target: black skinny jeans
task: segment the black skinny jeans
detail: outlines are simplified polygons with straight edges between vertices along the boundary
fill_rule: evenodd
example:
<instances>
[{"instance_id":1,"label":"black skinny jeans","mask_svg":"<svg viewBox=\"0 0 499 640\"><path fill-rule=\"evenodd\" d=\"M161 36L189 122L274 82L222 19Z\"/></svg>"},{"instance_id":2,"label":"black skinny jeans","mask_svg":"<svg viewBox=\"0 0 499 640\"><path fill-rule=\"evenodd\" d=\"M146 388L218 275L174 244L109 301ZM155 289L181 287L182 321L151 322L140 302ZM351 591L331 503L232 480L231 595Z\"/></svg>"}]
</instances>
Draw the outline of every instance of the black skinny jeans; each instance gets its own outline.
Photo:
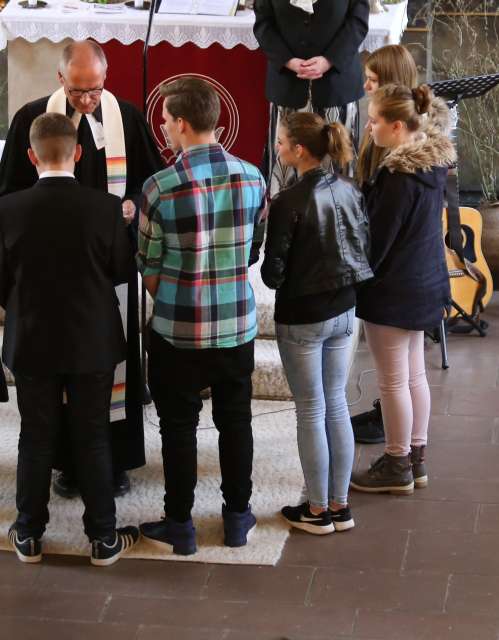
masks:
<instances>
[{"instance_id":1,"label":"black skinny jeans","mask_svg":"<svg viewBox=\"0 0 499 640\"><path fill-rule=\"evenodd\" d=\"M48 504L50 495L51 474L61 428L68 428L78 481L85 510L83 517L84 529L89 539L113 537L116 526L112 468L109 440L109 411L114 371L84 375L62 375L47 377L28 376L20 373L15 373L18 404L21 420L17 474L17 493L16 500L18 512L16 524L20 537L41 537L49 520ZM67 395L67 411L69 419L65 424L62 419L62 392L65 387Z\"/></svg>"},{"instance_id":2,"label":"black skinny jeans","mask_svg":"<svg viewBox=\"0 0 499 640\"><path fill-rule=\"evenodd\" d=\"M155 332L151 330L148 372L150 389L159 416L165 481L165 513L177 522L186 522L191 516L197 479L197 441L196 434L202 402L200 394L204 388L211 387L214 423L219 433L219 453L222 482L221 489L228 511L242 512L247 509L252 489L251 475L252 471L253 449L251 402L252 390L251 374L254 368L254 341L233 348L217 349L183 349L174 347Z\"/></svg>"}]
</instances>

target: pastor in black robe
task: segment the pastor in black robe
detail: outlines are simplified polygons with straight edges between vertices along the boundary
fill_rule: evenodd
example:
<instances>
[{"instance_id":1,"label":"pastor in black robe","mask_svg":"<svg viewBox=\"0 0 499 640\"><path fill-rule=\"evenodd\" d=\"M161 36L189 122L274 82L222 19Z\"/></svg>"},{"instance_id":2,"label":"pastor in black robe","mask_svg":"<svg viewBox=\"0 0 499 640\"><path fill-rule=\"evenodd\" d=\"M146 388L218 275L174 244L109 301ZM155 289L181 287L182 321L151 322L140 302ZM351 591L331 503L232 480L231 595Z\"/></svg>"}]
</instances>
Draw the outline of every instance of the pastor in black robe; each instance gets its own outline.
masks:
<instances>
[{"instance_id":1,"label":"pastor in black robe","mask_svg":"<svg viewBox=\"0 0 499 640\"><path fill-rule=\"evenodd\" d=\"M127 419L111 423L111 441L113 464L115 473L139 467L145 464L142 399L143 393L141 377L139 332L137 271L132 267L128 284L126 382L125 410ZM135 220L127 227L130 241L135 253L137 245L138 216L142 187L145 180L165 166L143 116L132 104L118 100L123 122L125 141L127 172L125 200L133 200L136 206ZM0 195L31 187L39 179L35 167L30 163L27 153L29 146L29 131L32 121L39 115L46 112L49 96L27 103L16 113L9 129L0 165ZM105 149L97 150L87 118L82 117L78 129L78 142L83 148L82 156L75 168L75 177L82 185L108 191ZM69 443L62 443L61 452L54 466L70 472L72 465L68 463ZM99 122L103 121L100 106L92 113ZM73 113L73 108L67 102L66 113L70 118ZM48 210L39 215L51 215Z\"/></svg>"}]
</instances>

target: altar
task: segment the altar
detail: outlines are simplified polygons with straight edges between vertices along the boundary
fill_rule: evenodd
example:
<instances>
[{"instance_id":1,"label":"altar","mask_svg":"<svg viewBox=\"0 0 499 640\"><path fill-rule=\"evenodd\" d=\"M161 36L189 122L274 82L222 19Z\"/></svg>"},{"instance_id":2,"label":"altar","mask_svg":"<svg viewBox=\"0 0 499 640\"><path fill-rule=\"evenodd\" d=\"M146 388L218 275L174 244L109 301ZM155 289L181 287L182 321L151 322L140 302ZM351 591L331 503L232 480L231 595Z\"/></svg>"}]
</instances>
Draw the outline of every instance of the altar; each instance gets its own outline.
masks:
<instances>
[{"instance_id":1,"label":"altar","mask_svg":"<svg viewBox=\"0 0 499 640\"><path fill-rule=\"evenodd\" d=\"M219 94L222 106L221 122L217 132L220 141L228 150L256 164L260 162L268 125L268 106L264 93L266 61L253 34L254 13L240 10L234 17L219 17L195 15L155 15L150 41L147 116L157 143L167 161L171 156L161 126L161 102L158 89L161 84L183 75L196 75L210 82ZM20 106L29 101L51 93L58 87L57 66L62 48L71 40L94 39L104 48L109 62L106 89L142 108L142 48L146 33L148 12L122 6L112 12L99 5L73 1L70 10L65 0L48 0L46 8L34 10L22 9L17 0L12 0L0 14L0 49L8 45L9 121ZM370 15L369 32L360 49L372 51L384 45L398 43L407 23L407 0L398 4L387 5L387 12Z\"/></svg>"}]
</instances>

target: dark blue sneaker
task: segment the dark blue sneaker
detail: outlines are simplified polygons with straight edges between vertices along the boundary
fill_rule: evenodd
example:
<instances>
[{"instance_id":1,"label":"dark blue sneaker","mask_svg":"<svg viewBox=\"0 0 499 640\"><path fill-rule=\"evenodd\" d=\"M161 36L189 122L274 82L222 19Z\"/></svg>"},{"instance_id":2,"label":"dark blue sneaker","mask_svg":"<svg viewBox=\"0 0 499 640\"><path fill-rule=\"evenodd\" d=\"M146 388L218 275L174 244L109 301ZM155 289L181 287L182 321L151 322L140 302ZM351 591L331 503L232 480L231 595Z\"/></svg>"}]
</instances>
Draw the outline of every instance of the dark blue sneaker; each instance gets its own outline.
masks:
<instances>
[{"instance_id":1,"label":"dark blue sneaker","mask_svg":"<svg viewBox=\"0 0 499 640\"><path fill-rule=\"evenodd\" d=\"M139 531L137 527L133 526L128 526L117 529L113 540L99 539L92 540L91 564L95 566L108 566L113 564L118 561L120 557L133 547L137 542L139 538Z\"/></svg>"},{"instance_id":2,"label":"dark blue sneaker","mask_svg":"<svg viewBox=\"0 0 499 640\"><path fill-rule=\"evenodd\" d=\"M193 525L192 518L182 523L165 516L162 520L154 522L140 524L140 531L142 536L156 545L162 547L166 545L173 548L173 553L180 555L189 555L194 554L197 550L196 544L195 529Z\"/></svg>"},{"instance_id":3,"label":"dark blue sneaker","mask_svg":"<svg viewBox=\"0 0 499 640\"><path fill-rule=\"evenodd\" d=\"M15 525L12 525L8 532L8 538L18 557L22 562L29 563L36 563L40 562L42 558L41 547L41 541L33 537L27 537L21 540Z\"/></svg>"},{"instance_id":4,"label":"dark blue sneaker","mask_svg":"<svg viewBox=\"0 0 499 640\"><path fill-rule=\"evenodd\" d=\"M230 547L240 547L246 545L249 532L256 526L256 519L251 510L250 505L244 513L228 511L224 503L222 507L222 512L224 528L224 545Z\"/></svg>"}]
</instances>

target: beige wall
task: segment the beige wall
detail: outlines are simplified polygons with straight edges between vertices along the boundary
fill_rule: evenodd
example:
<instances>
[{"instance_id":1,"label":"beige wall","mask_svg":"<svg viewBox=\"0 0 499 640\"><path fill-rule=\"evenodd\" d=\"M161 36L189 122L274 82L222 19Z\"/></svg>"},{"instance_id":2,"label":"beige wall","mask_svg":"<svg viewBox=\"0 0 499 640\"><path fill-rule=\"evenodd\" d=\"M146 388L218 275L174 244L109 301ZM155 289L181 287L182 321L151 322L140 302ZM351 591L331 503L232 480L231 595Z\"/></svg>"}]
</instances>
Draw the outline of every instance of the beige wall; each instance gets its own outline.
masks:
<instances>
[{"instance_id":1,"label":"beige wall","mask_svg":"<svg viewBox=\"0 0 499 640\"><path fill-rule=\"evenodd\" d=\"M72 40L66 39L59 43L54 43L46 39L42 39L34 43L30 43L23 39L18 38L8 43L8 108L9 124L18 109L27 102L50 94L60 86L57 77L57 71L61 50Z\"/></svg>"}]
</instances>

